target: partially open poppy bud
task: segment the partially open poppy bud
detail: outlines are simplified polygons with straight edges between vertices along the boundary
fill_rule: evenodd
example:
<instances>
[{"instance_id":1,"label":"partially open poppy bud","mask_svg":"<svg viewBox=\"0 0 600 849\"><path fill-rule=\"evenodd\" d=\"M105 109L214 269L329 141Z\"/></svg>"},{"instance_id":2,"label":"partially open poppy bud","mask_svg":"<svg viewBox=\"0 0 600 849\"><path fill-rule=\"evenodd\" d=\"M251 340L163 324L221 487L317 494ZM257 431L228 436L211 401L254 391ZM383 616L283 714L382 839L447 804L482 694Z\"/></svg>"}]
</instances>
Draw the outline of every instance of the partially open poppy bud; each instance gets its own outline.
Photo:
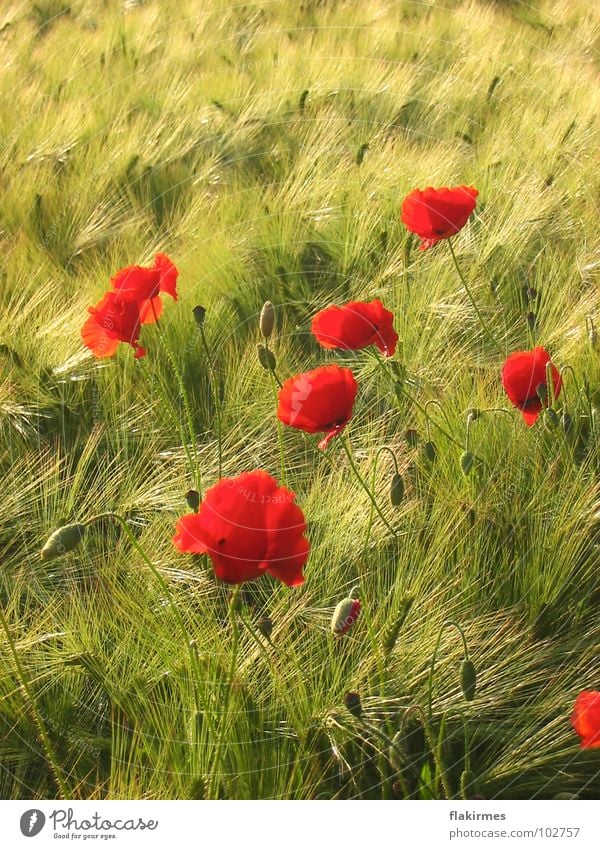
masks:
<instances>
[{"instance_id":1,"label":"partially open poppy bud","mask_svg":"<svg viewBox=\"0 0 600 849\"><path fill-rule=\"evenodd\" d=\"M47 561L55 558L73 550L78 546L84 535L86 527L82 524L65 525L56 530L48 539L41 552L41 558Z\"/></svg>"},{"instance_id":2,"label":"partially open poppy bud","mask_svg":"<svg viewBox=\"0 0 600 849\"><path fill-rule=\"evenodd\" d=\"M469 660L464 660L461 665L460 672L461 687L465 700L470 702L474 699L476 690L476 672L474 664Z\"/></svg>"},{"instance_id":3,"label":"partially open poppy bud","mask_svg":"<svg viewBox=\"0 0 600 849\"><path fill-rule=\"evenodd\" d=\"M344 694L344 704L348 711L356 717L360 717L362 713L362 705L360 696L357 692L349 691Z\"/></svg>"},{"instance_id":4,"label":"partially open poppy bud","mask_svg":"<svg viewBox=\"0 0 600 849\"><path fill-rule=\"evenodd\" d=\"M201 499L199 493L193 489L189 489L185 495L185 499L188 505L192 511L197 513L199 508Z\"/></svg>"},{"instance_id":5,"label":"partially open poppy bud","mask_svg":"<svg viewBox=\"0 0 600 849\"><path fill-rule=\"evenodd\" d=\"M267 340L272 335L275 319L275 312L273 304L269 301L266 301L263 306L261 312L259 322L260 331L263 337Z\"/></svg>"},{"instance_id":6,"label":"partially open poppy bud","mask_svg":"<svg viewBox=\"0 0 600 849\"><path fill-rule=\"evenodd\" d=\"M405 438L408 445L412 448L416 447L418 445L419 439L418 433L416 429L410 428L405 431Z\"/></svg>"},{"instance_id":7,"label":"partially open poppy bud","mask_svg":"<svg viewBox=\"0 0 600 849\"><path fill-rule=\"evenodd\" d=\"M435 444L431 441L426 441L423 446L423 452L426 459L431 462L435 462L437 452Z\"/></svg>"},{"instance_id":8,"label":"partially open poppy bud","mask_svg":"<svg viewBox=\"0 0 600 849\"><path fill-rule=\"evenodd\" d=\"M359 599L348 597L341 600L337 605L333 614L330 626L331 632L337 636L341 636L349 631L359 617L361 609L361 603Z\"/></svg>"},{"instance_id":9,"label":"partially open poppy bud","mask_svg":"<svg viewBox=\"0 0 600 849\"><path fill-rule=\"evenodd\" d=\"M203 326L205 320L206 310L203 306L196 306L193 310L194 319L199 327Z\"/></svg>"},{"instance_id":10,"label":"partially open poppy bud","mask_svg":"<svg viewBox=\"0 0 600 849\"><path fill-rule=\"evenodd\" d=\"M402 502L404 495L404 482L401 474L397 472L393 474L390 490L390 501L393 506L399 506Z\"/></svg>"},{"instance_id":11,"label":"partially open poppy bud","mask_svg":"<svg viewBox=\"0 0 600 849\"><path fill-rule=\"evenodd\" d=\"M259 631L269 640L273 630L273 622L271 618L267 617L263 617L258 621L257 626Z\"/></svg>"},{"instance_id":12,"label":"partially open poppy bud","mask_svg":"<svg viewBox=\"0 0 600 849\"><path fill-rule=\"evenodd\" d=\"M470 451L465 451L462 455L460 461L461 468L463 475L468 476L473 468L474 460L474 456Z\"/></svg>"},{"instance_id":13,"label":"partially open poppy bud","mask_svg":"<svg viewBox=\"0 0 600 849\"><path fill-rule=\"evenodd\" d=\"M274 371L276 366L276 360L272 351L262 344L260 342L257 346L257 352L259 361L261 365L265 370Z\"/></svg>"}]
</instances>

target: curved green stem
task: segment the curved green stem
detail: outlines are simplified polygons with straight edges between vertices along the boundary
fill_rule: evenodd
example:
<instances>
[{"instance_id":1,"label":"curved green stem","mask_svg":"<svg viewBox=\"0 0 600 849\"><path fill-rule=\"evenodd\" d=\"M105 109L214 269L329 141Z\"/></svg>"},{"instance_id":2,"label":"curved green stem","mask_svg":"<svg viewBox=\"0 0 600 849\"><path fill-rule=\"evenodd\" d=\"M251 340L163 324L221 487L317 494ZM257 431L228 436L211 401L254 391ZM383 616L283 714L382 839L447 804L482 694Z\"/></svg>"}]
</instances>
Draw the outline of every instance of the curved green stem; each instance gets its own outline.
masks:
<instances>
[{"instance_id":1,"label":"curved green stem","mask_svg":"<svg viewBox=\"0 0 600 849\"><path fill-rule=\"evenodd\" d=\"M396 533L383 514L375 498L367 484L365 482L357 468L352 457L349 441L343 437L341 437L341 443L347 456L351 468L360 485L367 494L372 505L383 522L391 533L396 537Z\"/></svg>"},{"instance_id":2,"label":"curved green stem","mask_svg":"<svg viewBox=\"0 0 600 849\"><path fill-rule=\"evenodd\" d=\"M484 333L497 349L501 357L504 358L504 353L499 343L485 321L482 314L477 305L459 265L452 243L452 239L446 239L453 261L454 265L467 295L475 312Z\"/></svg>"}]
</instances>

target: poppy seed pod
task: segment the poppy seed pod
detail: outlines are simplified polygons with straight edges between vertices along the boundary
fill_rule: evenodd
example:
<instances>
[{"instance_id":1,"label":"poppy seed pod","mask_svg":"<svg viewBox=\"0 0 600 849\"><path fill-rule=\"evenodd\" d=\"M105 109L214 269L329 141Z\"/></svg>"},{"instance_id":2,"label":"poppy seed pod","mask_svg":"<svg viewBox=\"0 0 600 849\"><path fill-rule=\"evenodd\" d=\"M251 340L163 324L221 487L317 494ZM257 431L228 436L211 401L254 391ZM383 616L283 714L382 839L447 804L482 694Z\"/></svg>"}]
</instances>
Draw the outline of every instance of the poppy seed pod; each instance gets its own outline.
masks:
<instances>
[{"instance_id":1,"label":"poppy seed pod","mask_svg":"<svg viewBox=\"0 0 600 849\"><path fill-rule=\"evenodd\" d=\"M199 508L201 499L199 493L193 489L189 489L185 495L185 499L188 505L193 512L197 513Z\"/></svg>"},{"instance_id":2,"label":"poppy seed pod","mask_svg":"<svg viewBox=\"0 0 600 849\"><path fill-rule=\"evenodd\" d=\"M337 604L332 617L330 627L332 633L337 636L341 636L349 631L359 617L361 609L361 603L359 599L348 597L343 599Z\"/></svg>"},{"instance_id":3,"label":"poppy seed pod","mask_svg":"<svg viewBox=\"0 0 600 849\"><path fill-rule=\"evenodd\" d=\"M426 459L430 462L434 462L436 458L437 452L435 444L431 441L427 441L423 446L423 453Z\"/></svg>"},{"instance_id":4,"label":"poppy seed pod","mask_svg":"<svg viewBox=\"0 0 600 849\"><path fill-rule=\"evenodd\" d=\"M74 550L80 543L84 535L86 527L82 524L70 524L58 528L48 539L41 552L41 558L47 561Z\"/></svg>"},{"instance_id":5,"label":"poppy seed pod","mask_svg":"<svg viewBox=\"0 0 600 849\"><path fill-rule=\"evenodd\" d=\"M259 321L260 332L265 339L269 339L273 331L275 320L275 312L273 304L269 301L266 301L262 308Z\"/></svg>"},{"instance_id":6,"label":"poppy seed pod","mask_svg":"<svg viewBox=\"0 0 600 849\"><path fill-rule=\"evenodd\" d=\"M265 370L273 372L276 367L276 360L273 352L264 345L260 343L257 346L257 352L259 361L261 365Z\"/></svg>"},{"instance_id":7,"label":"poppy seed pod","mask_svg":"<svg viewBox=\"0 0 600 849\"><path fill-rule=\"evenodd\" d=\"M460 461L461 469L464 476L468 476L472 470L474 462L474 456L470 451L465 451L461 456Z\"/></svg>"},{"instance_id":8,"label":"poppy seed pod","mask_svg":"<svg viewBox=\"0 0 600 849\"><path fill-rule=\"evenodd\" d=\"M344 694L344 704L348 711L356 717L360 717L362 713L362 705L360 696L357 692L349 691Z\"/></svg>"},{"instance_id":9,"label":"poppy seed pod","mask_svg":"<svg viewBox=\"0 0 600 849\"><path fill-rule=\"evenodd\" d=\"M200 327L202 327L204 323L206 314L206 309L202 306L196 306L193 310L194 320L195 318L196 324Z\"/></svg>"},{"instance_id":10,"label":"poppy seed pod","mask_svg":"<svg viewBox=\"0 0 600 849\"><path fill-rule=\"evenodd\" d=\"M470 702L474 699L476 690L476 670L474 664L469 660L465 660L461 663L460 674L461 687L465 700Z\"/></svg>"},{"instance_id":11,"label":"poppy seed pod","mask_svg":"<svg viewBox=\"0 0 600 849\"><path fill-rule=\"evenodd\" d=\"M396 471L392 478L390 489L390 501L393 506L399 506L402 502L404 495L404 483L402 475Z\"/></svg>"}]
</instances>

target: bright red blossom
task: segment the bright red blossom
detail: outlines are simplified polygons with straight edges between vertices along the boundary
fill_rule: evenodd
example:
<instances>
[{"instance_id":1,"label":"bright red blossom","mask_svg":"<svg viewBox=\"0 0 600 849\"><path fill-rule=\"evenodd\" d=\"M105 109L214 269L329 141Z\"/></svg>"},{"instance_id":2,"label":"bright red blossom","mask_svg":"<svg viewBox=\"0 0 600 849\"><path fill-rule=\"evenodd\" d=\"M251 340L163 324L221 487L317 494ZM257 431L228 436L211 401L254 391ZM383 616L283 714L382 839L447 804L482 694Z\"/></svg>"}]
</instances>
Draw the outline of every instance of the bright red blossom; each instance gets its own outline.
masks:
<instances>
[{"instance_id":1,"label":"bright red blossom","mask_svg":"<svg viewBox=\"0 0 600 849\"><path fill-rule=\"evenodd\" d=\"M405 197L402 206L401 219L409 231L413 232L421 238L420 251L431 247L441 240L452 237L462 229L475 208L478 190L471 186L462 185L454 188L438 188L429 187L422 190L416 189Z\"/></svg>"},{"instance_id":2,"label":"bright red blossom","mask_svg":"<svg viewBox=\"0 0 600 849\"><path fill-rule=\"evenodd\" d=\"M133 302L138 303L142 324L150 324L155 322L160 316L162 312L162 301L158 294L163 293L169 294L176 302L178 298L176 286L179 271L166 254L158 253L155 258L154 265L149 267L141 266L129 266L118 271L111 279L111 285L118 302L128 303Z\"/></svg>"},{"instance_id":3,"label":"bright red blossom","mask_svg":"<svg viewBox=\"0 0 600 849\"><path fill-rule=\"evenodd\" d=\"M558 396L561 390L562 382L559 372L551 362L549 354L543 347L537 347L530 351L521 351L512 353L505 361L502 371L502 383L510 402L520 410L527 425L532 426L538 418L543 406L537 391L540 384L547 384L546 366L550 362L554 393L554 397Z\"/></svg>"},{"instance_id":4,"label":"bright red blossom","mask_svg":"<svg viewBox=\"0 0 600 849\"><path fill-rule=\"evenodd\" d=\"M351 417L358 386L351 370L334 365L328 365L295 376L285 381L279 392L277 416L285 424L309 433L325 433L324 437L319 443L319 448L324 449L332 438L341 433Z\"/></svg>"},{"instance_id":5,"label":"bright red blossom","mask_svg":"<svg viewBox=\"0 0 600 849\"><path fill-rule=\"evenodd\" d=\"M289 586L296 586L304 582L302 571L309 555L309 541L305 538L306 522L302 511L295 503L295 493L280 485L266 471L256 470L244 473L234 478L223 478L206 492L198 513L187 514L178 520L173 543L180 552L207 554L212 561L216 576L224 582L236 584L257 578L267 572Z\"/></svg>"},{"instance_id":6,"label":"bright red blossom","mask_svg":"<svg viewBox=\"0 0 600 849\"><path fill-rule=\"evenodd\" d=\"M81 335L84 343L97 358L111 357L116 351L120 342L129 343L134 349L136 359L143 356L147 353L139 344L139 336L141 328L141 319L138 304L134 302L126 302L118 301L114 292L107 292L96 306L87 308L90 315L81 329Z\"/></svg>"},{"instance_id":7,"label":"bright red blossom","mask_svg":"<svg viewBox=\"0 0 600 849\"><path fill-rule=\"evenodd\" d=\"M314 315L311 328L314 335L322 347L330 349L337 348L356 350L375 344L385 356L393 356L398 338L393 326L394 315L385 308L379 299L368 302L353 301L341 306L332 305Z\"/></svg>"},{"instance_id":8,"label":"bright red blossom","mask_svg":"<svg viewBox=\"0 0 600 849\"><path fill-rule=\"evenodd\" d=\"M577 697L571 717L571 724L581 739L580 748L600 748L600 691L581 691Z\"/></svg>"}]
</instances>

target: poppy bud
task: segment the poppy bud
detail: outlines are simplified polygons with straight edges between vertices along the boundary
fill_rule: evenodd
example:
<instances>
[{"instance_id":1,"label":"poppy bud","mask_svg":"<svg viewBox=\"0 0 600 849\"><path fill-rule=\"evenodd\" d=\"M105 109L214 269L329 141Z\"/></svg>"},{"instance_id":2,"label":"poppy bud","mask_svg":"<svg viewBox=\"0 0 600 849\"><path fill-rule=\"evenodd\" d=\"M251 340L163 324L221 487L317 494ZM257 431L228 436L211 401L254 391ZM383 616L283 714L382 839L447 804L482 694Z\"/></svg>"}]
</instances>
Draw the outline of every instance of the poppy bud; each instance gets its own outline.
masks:
<instances>
[{"instance_id":1,"label":"poppy bud","mask_svg":"<svg viewBox=\"0 0 600 849\"><path fill-rule=\"evenodd\" d=\"M528 300L532 301L536 299L537 299L538 293L536 289L532 287L527 287L526 292L526 293Z\"/></svg>"},{"instance_id":2,"label":"poppy bud","mask_svg":"<svg viewBox=\"0 0 600 849\"><path fill-rule=\"evenodd\" d=\"M428 441L423 444L423 453L425 457L429 462L435 462L437 452L435 444L431 441Z\"/></svg>"},{"instance_id":3,"label":"poppy bud","mask_svg":"<svg viewBox=\"0 0 600 849\"><path fill-rule=\"evenodd\" d=\"M405 438L407 443L411 448L415 448L418 444L419 438L418 433L416 429L410 428L405 431Z\"/></svg>"},{"instance_id":4,"label":"poppy bud","mask_svg":"<svg viewBox=\"0 0 600 849\"><path fill-rule=\"evenodd\" d=\"M463 475L468 476L472 469L474 462L474 456L471 452L465 451L462 455L460 459L460 463Z\"/></svg>"},{"instance_id":5,"label":"poppy bud","mask_svg":"<svg viewBox=\"0 0 600 849\"><path fill-rule=\"evenodd\" d=\"M257 352L259 361L261 365L265 370L274 371L276 366L276 360L272 351L262 344L257 344Z\"/></svg>"},{"instance_id":6,"label":"poppy bud","mask_svg":"<svg viewBox=\"0 0 600 849\"><path fill-rule=\"evenodd\" d=\"M356 717L360 717L362 713L362 705L360 696L357 692L349 691L344 694L344 704L348 711Z\"/></svg>"},{"instance_id":7,"label":"poppy bud","mask_svg":"<svg viewBox=\"0 0 600 849\"><path fill-rule=\"evenodd\" d=\"M333 614L330 626L331 632L337 636L341 636L349 631L356 621L361 611L361 603L359 599L348 597L341 600L337 605Z\"/></svg>"},{"instance_id":8,"label":"poppy bud","mask_svg":"<svg viewBox=\"0 0 600 849\"><path fill-rule=\"evenodd\" d=\"M546 382L539 384L536 388L536 392L541 403L544 404L547 402L548 396L548 388Z\"/></svg>"},{"instance_id":9,"label":"poppy bud","mask_svg":"<svg viewBox=\"0 0 600 849\"><path fill-rule=\"evenodd\" d=\"M266 301L263 306L261 312L259 322L260 331L263 337L266 339L270 338L274 327L275 317L275 312L273 304L269 301Z\"/></svg>"},{"instance_id":10,"label":"poppy bud","mask_svg":"<svg viewBox=\"0 0 600 849\"><path fill-rule=\"evenodd\" d=\"M390 501L393 506L399 506L402 502L404 494L404 482L401 474L397 472L393 474L390 490Z\"/></svg>"},{"instance_id":11,"label":"poppy bud","mask_svg":"<svg viewBox=\"0 0 600 849\"><path fill-rule=\"evenodd\" d=\"M85 525L81 524L70 524L58 528L48 539L41 552L41 558L44 560L50 560L75 549L81 541L85 532Z\"/></svg>"},{"instance_id":12,"label":"poppy bud","mask_svg":"<svg viewBox=\"0 0 600 849\"><path fill-rule=\"evenodd\" d=\"M258 621L257 626L259 631L269 640L273 630L273 621L268 617L263 617Z\"/></svg>"},{"instance_id":13,"label":"poppy bud","mask_svg":"<svg viewBox=\"0 0 600 849\"><path fill-rule=\"evenodd\" d=\"M205 320L206 310L203 306L196 306L193 310L194 319L199 327L203 326Z\"/></svg>"},{"instance_id":14,"label":"poppy bud","mask_svg":"<svg viewBox=\"0 0 600 849\"><path fill-rule=\"evenodd\" d=\"M536 324L536 315L531 311L530 310L527 314L526 318L527 324L529 329L532 330L535 328Z\"/></svg>"},{"instance_id":15,"label":"poppy bud","mask_svg":"<svg viewBox=\"0 0 600 849\"><path fill-rule=\"evenodd\" d=\"M461 665L460 672L461 687L465 700L470 702L474 699L476 690L476 672L474 664L469 660L464 660Z\"/></svg>"},{"instance_id":16,"label":"poppy bud","mask_svg":"<svg viewBox=\"0 0 600 849\"><path fill-rule=\"evenodd\" d=\"M558 416L554 409L550 408L544 409L544 421L547 426L552 428L557 426L559 421Z\"/></svg>"},{"instance_id":17,"label":"poppy bud","mask_svg":"<svg viewBox=\"0 0 600 849\"><path fill-rule=\"evenodd\" d=\"M189 489L185 495L185 499L189 507L193 512L197 513L200 505L200 496L198 492L193 489Z\"/></svg>"},{"instance_id":18,"label":"poppy bud","mask_svg":"<svg viewBox=\"0 0 600 849\"><path fill-rule=\"evenodd\" d=\"M467 421L469 422L473 422L477 420L480 416L481 415L480 411L476 408L470 408L467 412Z\"/></svg>"}]
</instances>

